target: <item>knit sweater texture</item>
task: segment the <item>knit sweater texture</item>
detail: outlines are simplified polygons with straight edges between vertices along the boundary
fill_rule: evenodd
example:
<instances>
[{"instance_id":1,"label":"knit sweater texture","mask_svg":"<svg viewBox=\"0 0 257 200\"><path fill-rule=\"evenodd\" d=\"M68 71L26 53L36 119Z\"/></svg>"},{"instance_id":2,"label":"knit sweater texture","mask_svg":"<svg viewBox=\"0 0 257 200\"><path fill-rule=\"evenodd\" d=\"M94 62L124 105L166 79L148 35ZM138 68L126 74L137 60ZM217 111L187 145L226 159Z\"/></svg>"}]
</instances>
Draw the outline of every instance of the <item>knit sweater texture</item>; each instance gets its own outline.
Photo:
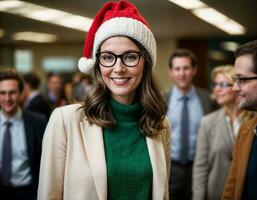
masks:
<instances>
[{"instance_id":1,"label":"knit sweater texture","mask_svg":"<svg viewBox=\"0 0 257 200\"><path fill-rule=\"evenodd\" d=\"M141 103L135 103L131 105L123 105L112 99L109 103L112 110L112 114L118 124L113 128L104 128L103 132L107 170L108 200L148 200L152 199L152 168L145 136L139 132L139 120L142 109Z\"/></svg>"}]
</instances>

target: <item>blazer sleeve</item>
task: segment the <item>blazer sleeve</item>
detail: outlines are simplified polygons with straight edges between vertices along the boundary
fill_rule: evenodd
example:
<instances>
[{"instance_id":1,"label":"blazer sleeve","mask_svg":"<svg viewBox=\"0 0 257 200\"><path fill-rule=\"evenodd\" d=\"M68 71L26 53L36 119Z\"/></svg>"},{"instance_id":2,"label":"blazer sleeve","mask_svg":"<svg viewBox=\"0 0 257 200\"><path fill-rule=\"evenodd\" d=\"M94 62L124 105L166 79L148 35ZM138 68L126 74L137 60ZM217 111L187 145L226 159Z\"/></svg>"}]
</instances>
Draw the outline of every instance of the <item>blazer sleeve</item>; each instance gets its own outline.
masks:
<instances>
[{"instance_id":1,"label":"blazer sleeve","mask_svg":"<svg viewBox=\"0 0 257 200\"><path fill-rule=\"evenodd\" d=\"M38 200L59 200L63 199L63 190L64 174L66 154L66 132L63 119L63 115L61 109L62 108L56 108L53 112L51 116L45 131L43 139L42 151L42 155L41 159L39 180L38 195Z\"/></svg>"},{"instance_id":2,"label":"blazer sleeve","mask_svg":"<svg viewBox=\"0 0 257 200\"><path fill-rule=\"evenodd\" d=\"M209 152L208 133L208 123L203 117L203 119L200 126L198 135L197 139L196 154L193 167L193 179L192 186L193 196L193 200L206 200L208 177L209 164L208 159Z\"/></svg>"},{"instance_id":3,"label":"blazer sleeve","mask_svg":"<svg viewBox=\"0 0 257 200\"><path fill-rule=\"evenodd\" d=\"M234 200L235 198L235 191L236 177L238 169L238 154L240 139L240 134L239 134L234 145L233 149L233 153L232 160L228 177L223 191L222 198L220 199L225 200ZM242 126L240 130L243 128Z\"/></svg>"},{"instance_id":4,"label":"blazer sleeve","mask_svg":"<svg viewBox=\"0 0 257 200\"><path fill-rule=\"evenodd\" d=\"M166 128L162 138L163 140L165 155L166 160L167 176L167 180L165 189L164 200L168 200L169 198L169 184L171 161L171 129L169 121L168 121L166 117L165 122L165 126L168 128Z\"/></svg>"}]
</instances>

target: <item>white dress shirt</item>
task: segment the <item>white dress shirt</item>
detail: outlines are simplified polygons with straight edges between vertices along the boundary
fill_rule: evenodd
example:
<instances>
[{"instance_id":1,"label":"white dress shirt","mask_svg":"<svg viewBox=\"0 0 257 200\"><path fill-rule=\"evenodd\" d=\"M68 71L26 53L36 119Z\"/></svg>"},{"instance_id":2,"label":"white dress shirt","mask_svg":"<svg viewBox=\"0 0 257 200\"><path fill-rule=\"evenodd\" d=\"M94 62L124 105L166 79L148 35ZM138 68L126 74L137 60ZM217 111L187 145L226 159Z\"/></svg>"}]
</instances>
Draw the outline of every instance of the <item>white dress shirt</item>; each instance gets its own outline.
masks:
<instances>
[{"instance_id":1,"label":"white dress shirt","mask_svg":"<svg viewBox=\"0 0 257 200\"><path fill-rule=\"evenodd\" d=\"M30 184L32 180L31 171L29 164L29 160L27 150L27 143L26 141L24 125L22 117L22 112L20 108L17 113L12 117L8 119L5 117L2 110L0 110L0 170L2 166L2 158L3 138L5 129L6 127L4 122L9 121L13 124L12 125L10 129L11 133L12 151L12 165L11 184L14 186L25 186Z\"/></svg>"}]
</instances>

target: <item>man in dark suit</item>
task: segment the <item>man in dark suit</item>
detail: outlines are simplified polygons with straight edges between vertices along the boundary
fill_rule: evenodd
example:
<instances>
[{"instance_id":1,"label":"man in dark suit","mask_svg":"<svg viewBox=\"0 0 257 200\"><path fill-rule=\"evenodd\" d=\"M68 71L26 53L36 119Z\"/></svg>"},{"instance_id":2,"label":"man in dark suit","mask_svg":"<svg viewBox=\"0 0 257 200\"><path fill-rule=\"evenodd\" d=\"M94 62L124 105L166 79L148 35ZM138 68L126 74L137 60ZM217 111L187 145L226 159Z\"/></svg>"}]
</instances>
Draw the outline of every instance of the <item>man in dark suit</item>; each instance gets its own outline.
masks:
<instances>
[{"instance_id":1,"label":"man in dark suit","mask_svg":"<svg viewBox=\"0 0 257 200\"><path fill-rule=\"evenodd\" d=\"M17 200L35 200L37 193L38 179L40 163L42 138L47 122L46 118L42 115L22 110L19 105L22 96L23 86L23 82L19 75L14 70L8 69L0 72L0 151L0 196L6 199Z\"/></svg>"},{"instance_id":2,"label":"man in dark suit","mask_svg":"<svg viewBox=\"0 0 257 200\"><path fill-rule=\"evenodd\" d=\"M175 85L167 92L168 106L167 115L170 121L172 130L171 137L172 138L171 153L172 161L171 166L170 189L170 198L176 200L190 200L192 194L191 190L192 176L192 166L195 154L198 129L202 116L213 110L214 106L213 102L210 99L209 93L202 89L196 87L191 83L197 71L196 60L194 54L190 51L186 49L177 49L171 56L169 60L169 74Z\"/></svg>"},{"instance_id":3,"label":"man in dark suit","mask_svg":"<svg viewBox=\"0 0 257 200\"><path fill-rule=\"evenodd\" d=\"M51 112L50 105L46 99L39 91L40 80L36 74L32 73L27 73L29 74L25 74L23 78L24 78L25 85L24 86L24 93L25 99L24 104L23 106L25 110L29 110L30 111L39 113L45 115L47 119L50 117Z\"/></svg>"}]
</instances>

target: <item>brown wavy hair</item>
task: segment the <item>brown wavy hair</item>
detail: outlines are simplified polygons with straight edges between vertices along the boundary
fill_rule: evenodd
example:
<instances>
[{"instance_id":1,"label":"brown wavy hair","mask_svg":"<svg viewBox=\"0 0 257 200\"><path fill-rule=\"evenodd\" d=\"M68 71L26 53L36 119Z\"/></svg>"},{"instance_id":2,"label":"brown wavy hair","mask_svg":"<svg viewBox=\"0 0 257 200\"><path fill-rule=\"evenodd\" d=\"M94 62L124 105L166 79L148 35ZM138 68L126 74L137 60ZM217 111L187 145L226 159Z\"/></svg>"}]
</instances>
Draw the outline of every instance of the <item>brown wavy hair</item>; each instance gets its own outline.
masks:
<instances>
[{"instance_id":1,"label":"brown wavy hair","mask_svg":"<svg viewBox=\"0 0 257 200\"><path fill-rule=\"evenodd\" d=\"M139 122L140 130L143 135L151 137L158 135L162 129L168 128L163 126L163 122L167 110L167 106L163 95L162 95L154 77L152 70L153 65L150 56L141 44L132 38L128 38L136 44L143 53L145 60L145 64L144 68L143 77L137 89L136 97L138 98L143 108ZM110 108L108 105L108 101L111 97L110 96L110 92L103 80L101 75L99 63L95 63L93 74L94 83L94 87L85 98L83 105L84 112L90 124L95 124L107 128L115 127L116 121L113 116Z\"/></svg>"}]
</instances>

